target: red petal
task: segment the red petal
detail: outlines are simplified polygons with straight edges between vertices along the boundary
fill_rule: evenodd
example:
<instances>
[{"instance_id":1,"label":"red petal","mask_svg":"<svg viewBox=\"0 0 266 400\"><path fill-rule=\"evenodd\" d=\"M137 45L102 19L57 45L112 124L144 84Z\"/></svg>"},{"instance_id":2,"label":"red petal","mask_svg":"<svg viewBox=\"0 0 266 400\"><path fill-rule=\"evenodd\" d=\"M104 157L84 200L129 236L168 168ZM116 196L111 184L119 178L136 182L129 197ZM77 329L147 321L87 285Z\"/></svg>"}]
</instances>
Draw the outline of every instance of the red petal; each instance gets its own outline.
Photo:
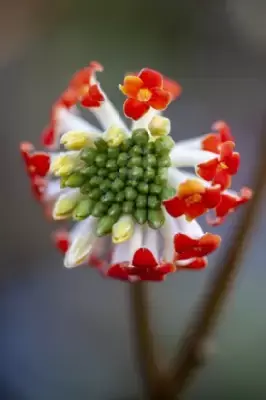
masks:
<instances>
[{"instance_id":1,"label":"red petal","mask_svg":"<svg viewBox=\"0 0 266 400\"><path fill-rule=\"evenodd\" d=\"M46 180L40 177L36 176L31 180L31 187L32 193L36 200L38 201L42 201L43 195L44 192L47 185L47 184Z\"/></svg>"},{"instance_id":2,"label":"red petal","mask_svg":"<svg viewBox=\"0 0 266 400\"><path fill-rule=\"evenodd\" d=\"M167 274L176 272L176 267L171 263L165 263L161 265L156 269L162 274L165 275Z\"/></svg>"},{"instance_id":3,"label":"red petal","mask_svg":"<svg viewBox=\"0 0 266 400\"><path fill-rule=\"evenodd\" d=\"M207 210L203 200L199 201L201 202L197 202L190 204L186 207L185 214L188 218L190 220L192 220L204 214Z\"/></svg>"},{"instance_id":4,"label":"red petal","mask_svg":"<svg viewBox=\"0 0 266 400\"><path fill-rule=\"evenodd\" d=\"M59 99L60 105L65 107L69 109L70 108L75 105L78 101L78 92L72 88L68 88L61 96Z\"/></svg>"},{"instance_id":5,"label":"red petal","mask_svg":"<svg viewBox=\"0 0 266 400\"><path fill-rule=\"evenodd\" d=\"M230 175L235 175L237 172L239 168L240 162L240 154L236 152L234 152L230 158L226 161L226 164L228 168Z\"/></svg>"},{"instance_id":6,"label":"red petal","mask_svg":"<svg viewBox=\"0 0 266 400\"><path fill-rule=\"evenodd\" d=\"M154 70L147 68L145 68L141 70L138 76L143 82L143 86L150 89L153 88L157 87L158 88L162 88L163 81L162 76L160 73Z\"/></svg>"},{"instance_id":7,"label":"red petal","mask_svg":"<svg viewBox=\"0 0 266 400\"><path fill-rule=\"evenodd\" d=\"M184 266L180 265L179 267L178 262L177 260L177 263L178 267L181 269L192 269L196 270L205 268L206 267L208 263L207 258L203 257L199 257L195 258L188 264Z\"/></svg>"},{"instance_id":8,"label":"red petal","mask_svg":"<svg viewBox=\"0 0 266 400\"><path fill-rule=\"evenodd\" d=\"M181 95L182 91L182 89L181 85L173 80L163 76L163 89L171 94L172 101L173 100L174 100Z\"/></svg>"},{"instance_id":9,"label":"red petal","mask_svg":"<svg viewBox=\"0 0 266 400\"><path fill-rule=\"evenodd\" d=\"M197 174L202 178L207 181L212 181L216 173L217 168L219 164L218 158L216 158L207 162L203 163L197 165Z\"/></svg>"},{"instance_id":10,"label":"red petal","mask_svg":"<svg viewBox=\"0 0 266 400\"><path fill-rule=\"evenodd\" d=\"M207 255L211 253L217 249L220 245L221 241L221 237L219 235L209 234L211 233L207 233L199 239L199 247L200 245L202 249L200 253L201 254L200 257Z\"/></svg>"},{"instance_id":11,"label":"red petal","mask_svg":"<svg viewBox=\"0 0 266 400\"><path fill-rule=\"evenodd\" d=\"M129 280L129 275L126 268L125 268L124 264L115 264L111 266L107 272L107 276L111 277L111 278L127 281Z\"/></svg>"},{"instance_id":12,"label":"red petal","mask_svg":"<svg viewBox=\"0 0 266 400\"><path fill-rule=\"evenodd\" d=\"M179 233L175 235L174 240L174 244L175 250L177 253L181 253L187 250L192 248L198 244L198 240L194 239L193 239L187 235L180 233Z\"/></svg>"},{"instance_id":13,"label":"red petal","mask_svg":"<svg viewBox=\"0 0 266 400\"><path fill-rule=\"evenodd\" d=\"M138 268L146 268L150 269L155 268L157 267L158 263L156 259L150 250L146 248L140 248L135 252L132 263L133 265L134 266Z\"/></svg>"},{"instance_id":14,"label":"red petal","mask_svg":"<svg viewBox=\"0 0 266 400\"><path fill-rule=\"evenodd\" d=\"M39 152L35 152L31 157L30 162L31 160L31 164L35 169L35 173L40 176L43 177L48 173L50 166L50 158L49 154Z\"/></svg>"},{"instance_id":15,"label":"red petal","mask_svg":"<svg viewBox=\"0 0 266 400\"><path fill-rule=\"evenodd\" d=\"M124 103L124 113L128 118L132 118L133 120L137 120L143 116L149 109L150 107L147 103L141 102L137 100L133 99L129 98L131 99L127 99Z\"/></svg>"},{"instance_id":16,"label":"red petal","mask_svg":"<svg viewBox=\"0 0 266 400\"><path fill-rule=\"evenodd\" d=\"M216 134L212 134L212 133L205 136L201 143L201 148L204 150L209 151L215 153L219 153L219 147L221 143L221 141L218 135Z\"/></svg>"},{"instance_id":17,"label":"red petal","mask_svg":"<svg viewBox=\"0 0 266 400\"><path fill-rule=\"evenodd\" d=\"M234 139L231 133L230 127L223 121L218 121L214 123L212 127L213 130L217 130L220 136L221 142L232 141L234 142Z\"/></svg>"},{"instance_id":18,"label":"red petal","mask_svg":"<svg viewBox=\"0 0 266 400\"><path fill-rule=\"evenodd\" d=\"M180 198L176 196L172 198L164 201L163 200L163 204L166 210L172 217L176 218L184 214L186 209L186 207L185 203L183 199L178 199Z\"/></svg>"},{"instance_id":19,"label":"red petal","mask_svg":"<svg viewBox=\"0 0 266 400\"><path fill-rule=\"evenodd\" d=\"M89 91L89 93L92 99L96 100L100 102L104 101L104 97L97 84L93 84L95 85L90 86Z\"/></svg>"},{"instance_id":20,"label":"red petal","mask_svg":"<svg viewBox=\"0 0 266 400\"><path fill-rule=\"evenodd\" d=\"M20 145L20 152L22 157L24 161L26 166L28 167L30 164L31 153L34 151L34 146L29 142L22 142Z\"/></svg>"},{"instance_id":21,"label":"red petal","mask_svg":"<svg viewBox=\"0 0 266 400\"><path fill-rule=\"evenodd\" d=\"M91 267L97 268L99 269L103 267L105 263L104 262L104 261L97 257L92 254L89 258L88 263Z\"/></svg>"},{"instance_id":22,"label":"red petal","mask_svg":"<svg viewBox=\"0 0 266 400\"><path fill-rule=\"evenodd\" d=\"M152 94L152 95L148 103L150 106L157 110L162 110L166 109L169 104L171 100L171 96L170 93L160 88L154 88L151 90Z\"/></svg>"},{"instance_id":23,"label":"red petal","mask_svg":"<svg viewBox=\"0 0 266 400\"><path fill-rule=\"evenodd\" d=\"M49 147L53 145L54 145L56 138L54 127L50 126L47 126L43 131L41 135L41 141L44 146Z\"/></svg>"},{"instance_id":24,"label":"red petal","mask_svg":"<svg viewBox=\"0 0 266 400\"><path fill-rule=\"evenodd\" d=\"M152 271L141 273L143 274L139 275L139 279L142 281L152 281L156 282L163 281L164 279L164 274L160 273L159 271L153 270Z\"/></svg>"},{"instance_id":25,"label":"red petal","mask_svg":"<svg viewBox=\"0 0 266 400\"><path fill-rule=\"evenodd\" d=\"M231 176L228 171L227 169L219 169L216 174L213 180L213 184L218 185L220 185L222 190L224 190L230 187L231 185Z\"/></svg>"},{"instance_id":26,"label":"red petal","mask_svg":"<svg viewBox=\"0 0 266 400\"><path fill-rule=\"evenodd\" d=\"M220 153L220 161L226 163L227 160L231 158L235 147L235 143L231 141L228 141L221 144Z\"/></svg>"},{"instance_id":27,"label":"red petal","mask_svg":"<svg viewBox=\"0 0 266 400\"><path fill-rule=\"evenodd\" d=\"M213 186L209 188L206 188L206 190L204 194L203 195L203 200L205 205L207 209L215 208L220 201L221 197L221 189L219 185L215 186Z\"/></svg>"},{"instance_id":28,"label":"red petal","mask_svg":"<svg viewBox=\"0 0 266 400\"><path fill-rule=\"evenodd\" d=\"M63 231L56 231L53 235L53 239L58 250L64 254L66 253L70 245L70 239L69 235L67 231L61 230Z\"/></svg>"}]
</instances>

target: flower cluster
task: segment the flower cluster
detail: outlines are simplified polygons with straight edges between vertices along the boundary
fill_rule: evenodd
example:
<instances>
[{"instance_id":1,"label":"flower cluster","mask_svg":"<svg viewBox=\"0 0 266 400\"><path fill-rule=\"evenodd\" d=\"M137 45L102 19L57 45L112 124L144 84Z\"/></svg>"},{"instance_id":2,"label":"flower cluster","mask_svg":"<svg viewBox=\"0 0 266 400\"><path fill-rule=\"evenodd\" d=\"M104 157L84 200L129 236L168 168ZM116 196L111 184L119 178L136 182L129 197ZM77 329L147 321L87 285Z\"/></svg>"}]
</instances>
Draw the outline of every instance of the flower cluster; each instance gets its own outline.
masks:
<instances>
[{"instance_id":1,"label":"flower cluster","mask_svg":"<svg viewBox=\"0 0 266 400\"><path fill-rule=\"evenodd\" d=\"M201 269L207 265L207 256L220 246L220 236L203 231L196 219L206 213L208 223L214 226L223 222L227 215L250 199L252 194L250 189L244 187L238 194L230 189L232 176L237 173L241 157L235 150L235 142L226 123L219 121L212 126L212 133L193 139L182 141L176 144L170 136L171 124L161 113L181 92L181 86L156 71L145 68L138 74L128 74L119 88L126 97L123 114L132 121L130 129L105 94L96 78L96 73L104 69L95 61L75 74L67 88L53 106L49 124L42 134L42 144L48 151L36 151L31 143L22 143L20 148L33 193L44 209L47 215L60 222L60 227L53 235L56 246L64 255L64 264L68 269L86 263L95 267L105 276L132 282L141 280L160 281L168 274L181 269ZM100 123L100 130L79 116L79 106L89 109ZM71 229L67 229L61 225L67 219L76 221ZM192 168L192 172L185 172L181 167Z\"/></svg>"}]
</instances>

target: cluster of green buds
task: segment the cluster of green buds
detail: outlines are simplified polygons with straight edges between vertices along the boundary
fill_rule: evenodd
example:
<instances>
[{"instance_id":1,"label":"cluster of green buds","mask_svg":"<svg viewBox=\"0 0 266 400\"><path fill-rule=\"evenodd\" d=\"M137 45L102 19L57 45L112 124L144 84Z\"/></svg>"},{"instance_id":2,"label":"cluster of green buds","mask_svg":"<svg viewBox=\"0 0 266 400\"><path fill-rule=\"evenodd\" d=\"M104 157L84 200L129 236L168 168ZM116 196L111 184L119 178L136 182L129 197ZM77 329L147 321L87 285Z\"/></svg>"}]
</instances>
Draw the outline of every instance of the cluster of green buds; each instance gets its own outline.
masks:
<instances>
[{"instance_id":1,"label":"cluster of green buds","mask_svg":"<svg viewBox=\"0 0 266 400\"><path fill-rule=\"evenodd\" d=\"M70 168L64 168L60 174L62 188L76 188L75 207L70 211L75 220L82 220L90 216L99 218L96 232L98 236L109 234L118 220L122 217L128 217L140 224L148 223L151 228L158 229L164 224L164 214L162 210L162 201L175 195L175 190L168 185L167 181L168 169L171 165L169 154L174 145L172 138L166 135L160 136L155 123L154 130L157 134L152 136L144 129L135 129L129 137L121 128L112 127L100 137L93 141L83 140L77 140L77 147L84 147L77 152L69 152L68 161L63 163Z\"/></svg>"}]
</instances>

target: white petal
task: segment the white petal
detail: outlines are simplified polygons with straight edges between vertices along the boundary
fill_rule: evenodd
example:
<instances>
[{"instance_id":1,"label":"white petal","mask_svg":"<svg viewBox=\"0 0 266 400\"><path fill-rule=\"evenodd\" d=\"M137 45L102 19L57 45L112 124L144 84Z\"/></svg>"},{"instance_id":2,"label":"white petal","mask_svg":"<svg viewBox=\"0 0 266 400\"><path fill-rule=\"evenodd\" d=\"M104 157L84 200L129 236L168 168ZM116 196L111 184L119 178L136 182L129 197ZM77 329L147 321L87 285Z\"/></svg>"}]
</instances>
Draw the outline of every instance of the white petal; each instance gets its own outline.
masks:
<instances>
[{"instance_id":1,"label":"white petal","mask_svg":"<svg viewBox=\"0 0 266 400\"><path fill-rule=\"evenodd\" d=\"M94 245L97 240L97 237L95 233L97 224L97 219L92 217L88 217L87 219L76 224L75 231L71 233L71 243L70 247L65 256L64 264L66 268L71 268L80 265L87 260L89 255L93 249Z\"/></svg>"},{"instance_id":2,"label":"white petal","mask_svg":"<svg viewBox=\"0 0 266 400\"><path fill-rule=\"evenodd\" d=\"M168 262L173 262L174 257L175 253L174 242L174 236L181 231L181 228L179 224L178 219L176 219L172 217L164 210L165 218L165 223L160 229L160 233L162 234L164 242L163 253L163 260L167 261Z\"/></svg>"},{"instance_id":3,"label":"white petal","mask_svg":"<svg viewBox=\"0 0 266 400\"><path fill-rule=\"evenodd\" d=\"M177 218L177 220L182 232L183 233L195 239L197 239L204 235L204 233L201 227L197 221L195 220L188 222L184 216L180 216L182 217Z\"/></svg>"},{"instance_id":4,"label":"white petal","mask_svg":"<svg viewBox=\"0 0 266 400\"><path fill-rule=\"evenodd\" d=\"M57 180L49 181L45 190L43 197L44 201L47 201L52 200L56 198L61 194L65 192L66 189L62 189L60 186L60 181L58 178Z\"/></svg>"},{"instance_id":5,"label":"white petal","mask_svg":"<svg viewBox=\"0 0 266 400\"><path fill-rule=\"evenodd\" d=\"M160 113L156 110L152 108L150 108L148 112L142 117L139 120L135 121L132 122L132 131L139 128L148 129L148 126L154 116L159 114Z\"/></svg>"},{"instance_id":6,"label":"white petal","mask_svg":"<svg viewBox=\"0 0 266 400\"><path fill-rule=\"evenodd\" d=\"M130 252L129 253L130 260L131 262L133 258L136 251L143 246L143 228L141 225L137 224L135 224L134 228L134 232L130 240L129 241L129 248Z\"/></svg>"},{"instance_id":7,"label":"white petal","mask_svg":"<svg viewBox=\"0 0 266 400\"><path fill-rule=\"evenodd\" d=\"M193 167L197 165L198 164L217 158L217 154L206 151L201 150L187 149L176 146L175 146L172 151L171 150L170 156L172 163L173 166L182 167Z\"/></svg>"},{"instance_id":8,"label":"white petal","mask_svg":"<svg viewBox=\"0 0 266 400\"><path fill-rule=\"evenodd\" d=\"M68 110L64 108L62 108L58 110L57 119L57 131L59 136L66 132L73 130L95 133L99 133L101 131L81 117L78 116L72 113Z\"/></svg>"},{"instance_id":9,"label":"white petal","mask_svg":"<svg viewBox=\"0 0 266 400\"><path fill-rule=\"evenodd\" d=\"M177 188L180 184L186 180L186 175L182 172L175 168L171 167L168 170L168 182L173 188Z\"/></svg>"},{"instance_id":10,"label":"white petal","mask_svg":"<svg viewBox=\"0 0 266 400\"><path fill-rule=\"evenodd\" d=\"M113 251L111 264L115 264L119 263L130 262L130 240L114 246L114 251Z\"/></svg>"},{"instance_id":11,"label":"white petal","mask_svg":"<svg viewBox=\"0 0 266 400\"><path fill-rule=\"evenodd\" d=\"M71 214L76 205L78 200L80 196L80 190L78 189L68 189L68 190L61 193L59 197L58 197L53 209L53 213L52 215L54 220L59 220L68 218Z\"/></svg>"},{"instance_id":12,"label":"white petal","mask_svg":"<svg viewBox=\"0 0 266 400\"><path fill-rule=\"evenodd\" d=\"M190 149L201 149L201 145L202 141L205 137L207 135L203 135L198 137L184 140L177 142L176 147L179 148L179 147L183 149L185 148Z\"/></svg>"},{"instance_id":13,"label":"white petal","mask_svg":"<svg viewBox=\"0 0 266 400\"><path fill-rule=\"evenodd\" d=\"M151 228L148 226L146 226L145 229L144 239L143 244L143 248L145 248L149 250L153 255L155 259L159 262L159 231Z\"/></svg>"}]
</instances>

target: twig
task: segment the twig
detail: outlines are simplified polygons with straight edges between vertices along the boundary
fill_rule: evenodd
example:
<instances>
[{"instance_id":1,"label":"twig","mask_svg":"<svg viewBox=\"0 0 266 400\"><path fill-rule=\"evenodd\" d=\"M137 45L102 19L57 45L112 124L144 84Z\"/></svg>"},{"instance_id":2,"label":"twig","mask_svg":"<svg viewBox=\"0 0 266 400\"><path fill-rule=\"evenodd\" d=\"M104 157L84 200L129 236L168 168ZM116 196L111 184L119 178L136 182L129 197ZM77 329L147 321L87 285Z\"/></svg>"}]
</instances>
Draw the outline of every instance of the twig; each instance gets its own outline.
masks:
<instances>
[{"instance_id":1,"label":"twig","mask_svg":"<svg viewBox=\"0 0 266 400\"><path fill-rule=\"evenodd\" d=\"M263 192L265 182L266 160L265 154L266 148L266 119L263 125L262 140L261 147L262 151L259 164L256 172L253 199L250 203L240 223L232 241L233 243L221 265L216 268L217 272L208 284L207 293L195 315L181 343L179 351L169 372L170 378L166 386L167 392L164 399L174 399L182 393L188 384L193 375L203 362L204 346L209 336L213 330L231 287L241 266L240 260L249 235L253 226Z\"/></svg>"},{"instance_id":2,"label":"twig","mask_svg":"<svg viewBox=\"0 0 266 400\"><path fill-rule=\"evenodd\" d=\"M136 351L139 363L142 378L145 389L145 395L149 400L153 398L156 383L159 375L158 368L156 364L153 337L151 330L148 309L148 301L147 284L140 282L139 283L130 284L130 293L132 309L133 325L133 336L135 341Z\"/></svg>"}]
</instances>

